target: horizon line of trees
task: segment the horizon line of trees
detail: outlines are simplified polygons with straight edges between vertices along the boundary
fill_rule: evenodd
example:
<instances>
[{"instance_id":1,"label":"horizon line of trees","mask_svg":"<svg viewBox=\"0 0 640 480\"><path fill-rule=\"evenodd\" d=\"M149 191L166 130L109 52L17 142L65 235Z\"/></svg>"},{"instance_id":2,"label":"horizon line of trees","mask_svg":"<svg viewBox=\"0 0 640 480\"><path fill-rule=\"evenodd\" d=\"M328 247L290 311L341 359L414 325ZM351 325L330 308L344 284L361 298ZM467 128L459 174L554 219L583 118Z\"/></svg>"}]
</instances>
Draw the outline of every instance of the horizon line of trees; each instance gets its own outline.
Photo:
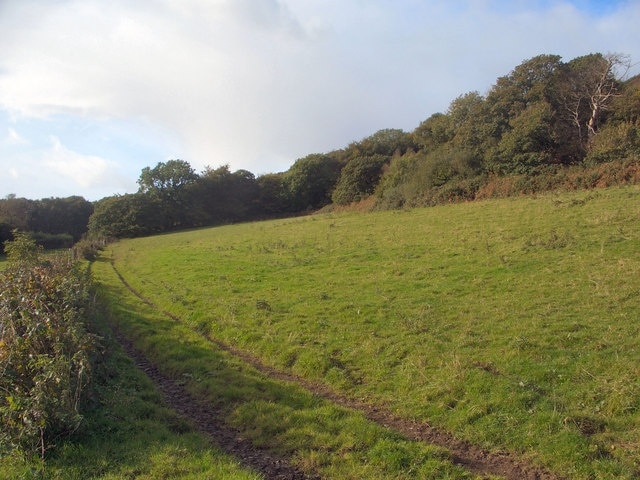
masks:
<instances>
[{"instance_id":1,"label":"horizon line of trees","mask_svg":"<svg viewBox=\"0 0 640 480\"><path fill-rule=\"evenodd\" d=\"M246 170L231 171L228 165L206 169L199 174L184 160L170 160L142 170L137 193L106 197L92 204L79 197L33 201L11 198L0 200L0 231L9 227L58 235L67 233L77 242L78 232L113 237L134 237L179 229L295 215L320 209L329 205L347 205L373 196L375 207L381 209L428 205L438 201L471 200L492 179L513 176L540 179L571 167L595 167L609 162L640 160L640 75L627 79L632 64L626 55L594 53L563 62L559 55L539 55L523 62L507 75L500 77L487 93L469 92L454 99L446 112L432 114L411 132L395 129L383 129L344 148L321 154L315 153L296 160L288 171L257 176ZM21 218L20 208L31 213ZM62 218L74 218L63 225Z\"/></svg>"},{"instance_id":2,"label":"horizon line of trees","mask_svg":"<svg viewBox=\"0 0 640 480\"><path fill-rule=\"evenodd\" d=\"M94 205L80 196L73 196L65 198L49 198L34 200L9 195L5 198L0 200L0 253L4 252L4 243L14 239L13 231L29 232L32 238L40 245L48 249L70 248L74 243L78 242L87 231L89 219L94 209Z\"/></svg>"}]
</instances>

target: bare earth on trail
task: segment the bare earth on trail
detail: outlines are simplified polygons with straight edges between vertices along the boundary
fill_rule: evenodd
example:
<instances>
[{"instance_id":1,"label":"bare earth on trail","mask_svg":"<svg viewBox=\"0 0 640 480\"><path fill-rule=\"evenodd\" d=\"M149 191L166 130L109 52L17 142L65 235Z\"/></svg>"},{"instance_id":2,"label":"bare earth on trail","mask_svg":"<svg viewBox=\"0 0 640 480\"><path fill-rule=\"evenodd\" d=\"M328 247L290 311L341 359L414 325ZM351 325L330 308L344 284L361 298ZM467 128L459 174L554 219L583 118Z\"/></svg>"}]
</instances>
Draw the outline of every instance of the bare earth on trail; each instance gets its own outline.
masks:
<instances>
[{"instance_id":1,"label":"bare earth on trail","mask_svg":"<svg viewBox=\"0 0 640 480\"><path fill-rule=\"evenodd\" d=\"M370 420L400 433L411 440L422 441L449 449L452 461L478 476L498 476L515 480L558 480L562 478L507 452L499 453L486 451L477 446L456 438L450 434L427 424L398 417L382 407L350 399L333 391L327 387L265 365L257 358L214 339L208 338L216 346L248 363L268 377L283 381L296 383L315 395L331 401L344 407L360 411ZM226 452L236 457L242 464L250 467L264 475L268 479L317 479L321 477L307 474L298 469L287 460L255 446L241 436L235 428L225 423L223 416L210 405L189 394L184 388L165 376L114 327L116 337L128 355L133 358L137 366L149 376L163 396L168 406L193 422L197 429L207 434ZM117 276L128 289L145 303L156 308L154 304L131 287L112 264ZM174 320L180 321L168 312L162 312Z\"/></svg>"},{"instance_id":2,"label":"bare earth on trail","mask_svg":"<svg viewBox=\"0 0 640 480\"><path fill-rule=\"evenodd\" d=\"M114 329L116 338L126 352L134 361L137 367L145 373L153 382L160 392L166 404L180 415L191 421L198 430L208 435L222 450L238 459L240 463L253 469L263 475L268 479L283 480L303 480L318 479L319 477L305 474L290 464L286 459L280 458L262 449L256 447L249 441L242 438L237 430L223 421L222 415L210 406L189 394L186 390L164 375L140 352L136 350L130 341Z\"/></svg>"},{"instance_id":3,"label":"bare earth on trail","mask_svg":"<svg viewBox=\"0 0 640 480\"><path fill-rule=\"evenodd\" d=\"M457 439L448 433L433 427L424 422L413 421L396 416L382 407L365 403L350 399L335 392L323 385L312 382L288 373L277 370L263 364L257 358L216 341L211 340L219 347L242 359L270 377L289 382L297 383L316 395L329 400L342 406L363 412L368 419L402 434L411 440L422 441L448 449L451 453L453 462L478 475L496 475L515 480L558 480L559 477L541 468L529 464L507 453L496 453L486 451L467 442Z\"/></svg>"}]
</instances>

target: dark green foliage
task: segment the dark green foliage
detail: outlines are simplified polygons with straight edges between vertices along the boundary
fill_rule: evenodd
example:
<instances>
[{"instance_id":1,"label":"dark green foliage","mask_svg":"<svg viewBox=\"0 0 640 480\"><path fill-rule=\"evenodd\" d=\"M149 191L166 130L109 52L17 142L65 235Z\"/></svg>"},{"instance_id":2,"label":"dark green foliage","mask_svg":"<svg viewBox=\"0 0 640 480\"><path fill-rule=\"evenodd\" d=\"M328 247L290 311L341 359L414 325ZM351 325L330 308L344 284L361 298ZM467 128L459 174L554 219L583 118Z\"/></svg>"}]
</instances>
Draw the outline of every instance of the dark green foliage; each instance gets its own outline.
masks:
<instances>
[{"instance_id":1,"label":"dark green foliage","mask_svg":"<svg viewBox=\"0 0 640 480\"><path fill-rule=\"evenodd\" d=\"M416 186L412 179L422 156L423 155L413 154L394 158L379 183L375 193L377 197L377 204L378 208L387 209L401 208L411 199L417 196Z\"/></svg>"},{"instance_id":2,"label":"dark green foliage","mask_svg":"<svg viewBox=\"0 0 640 480\"><path fill-rule=\"evenodd\" d=\"M640 74L626 81L621 87L621 92L619 96L615 97L612 103L612 110L609 121L616 123L621 122L636 123L640 122Z\"/></svg>"},{"instance_id":3,"label":"dark green foliage","mask_svg":"<svg viewBox=\"0 0 640 480\"><path fill-rule=\"evenodd\" d=\"M189 180L151 181L158 174L151 170L144 170L139 183L148 185L135 194L108 197L96 203L94 212L89 221L89 232L91 236L114 238L143 236L185 228L216 225L252 219L262 214L257 201L260 193L260 186L251 172L242 169L232 173L226 165L215 169L208 168L200 175L188 176ZM186 162L180 162L187 165L179 171L192 172Z\"/></svg>"},{"instance_id":4,"label":"dark green foliage","mask_svg":"<svg viewBox=\"0 0 640 480\"><path fill-rule=\"evenodd\" d=\"M165 231L192 226L190 207L193 205L190 189L199 178L188 162L181 160L170 160L166 162L160 162L152 169L146 166L142 171L138 181L140 186L139 193L148 197L147 204L155 204L162 209L156 216L155 220L156 228L159 224L160 231Z\"/></svg>"},{"instance_id":5,"label":"dark green foliage","mask_svg":"<svg viewBox=\"0 0 640 480\"><path fill-rule=\"evenodd\" d=\"M483 97L477 92L471 92L457 98L451 102L447 115L450 117L450 121L453 136L449 144L458 149L462 149L470 151L477 155L482 155L487 148L493 144L494 134L495 129L492 123L493 118L490 114L487 103Z\"/></svg>"},{"instance_id":6,"label":"dark green foliage","mask_svg":"<svg viewBox=\"0 0 640 480\"><path fill-rule=\"evenodd\" d=\"M527 107L517 116L510 121L510 130L503 135L494 153L488 160L488 169L494 173L505 174L530 174L537 173L540 168L553 162L554 154L556 145L551 127L551 123L553 114L550 105L543 101L531 104Z\"/></svg>"},{"instance_id":7,"label":"dark green foliage","mask_svg":"<svg viewBox=\"0 0 640 480\"><path fill-rule=\"evenodd\" d=\"M35 206L35 201L24 198L18 198L14 195L10 195L6 198L0 200L0 221L10 225L12 229L17 229L21 231L31 231L30 222Z\"/></svg>"},{"instance_id":8,"label":"dark green foliage","mask_svg":"<svg viewBox=\"0 0 640 480\"><path fill-rule=\"evenodd\" d=\"M348 160L356 157L380 155L389 156L401 154L405 153L415 147L414 140L411 134L409 134L400 129L382 129L370 136L366 137L358 142L354 142L344 149L343 153Z\"/></svg>"},{"instance_id":9,"label":"dark green foliage","mask_svg":"<svg viewBox=\"0 0 640 480\"><path fill-rule=\"evenodd\" d=\"M170 160L166 162L159 162L154 168L146 167L142 170L138 183L140 186L140 191L144 193L151 193L163 197L175 197L179 191L188 185L193 183L198 179L197 175L188 162L181 160Z\"/></svg>"},{"instance_id":10,"label":"dark green foliage","mask_svg":"<svg viewBox=\"0 0 640 480\"><path fill-rule=\"evenodd\" d=\"M227 164L216 169L208 168L202 173L191 192L193 200L193 209L195 217L192 222L196 225L213 225L241 221L251 218L255 205L256 199L259 194L259 186L253 174L245 169L231 172Z\"/></svg>"},{"instance_id":11,"label":"dark green foliage","mask_svg":"<svg viewBox=\"0 0 640 480\"><path fill-rule=\"evenodd\" d=\"M498 78L496 83L487 96L487 100L491 107L492 115L498 117L501 121L504 129L501 133L508 129L507 125L509 120L516 117L533 104L540 102L547 102L552 103L554 86L557 76L557 72L562 64L558 55L541 55L525 61L514 69L509 75Z\"/></svg>"},{"instance_id":12,"label":"dark green foliage","mask_svg":"<svg viewBox=\"0 0 640 480\"><path fill-rule=\"evenodd\" d=\"M278 216L287 211L287 198L285 194L285 190L284 175L280 173L278 174L267 174L259 176L256 180L258 191L258 195L256 199L256 205L262 216L267 217Z\"/></svg>"},{"instance_id":13,"label":"dark green foliage","mask_svg":"<svg viewBox=\"0 0 640 480\"><path fill-rule=\"evenodd\" d=\"M332 195L333 202L340 205L344 205L361 200L372 194L376 187L382 173L383 166L389 161L389 157L381 154L377 154L370 156L362 156L356 157L349 161L342 170L338 181Z\"/></svg>"},{"instance_id":14,"label":"dark green foliage","mask_svg":"<svg viewBox=\"0 0 640 480\"><path fill-rule=\"evenodd\" d=\"M11 225L7 223L0 222L0 254L4 253L4 244L13 238L12 231L13 229Z\"/></svg>"},{"instance_id":15,"label":"dark green foliage","mask_svg":"<svg viewBox=\"0 0 640 480\"><path fill-rule=\"evenodd\" d=\"M94 212L89 221L89 230L92 235L119 238L147 235L163 231L165 220L163 216L162 204L160 200L149 195L139 193L119 196L108 197L96 203Z\"/></svg>"},{"instance_id":16,"label":"dark green foliage","mask_svg":"<svg viewBox=\"0 0 640 480\"><path fill-rule=\"evenodd\" d=\"M0 277L0 393L0 416L3 427L0 433L0 451L16 450L28 453L38 452L43 458L46 451L54 446L59 437L75 431L81 423L80 406L83 392L91 376L90 358L95 347L95 338L85 330L84 321L90 307L89 280L67 256L48 257L46 262L41 261L36 243L25 234L15 233L15 240L5 245L10 264Z\"/></svg>"},{"instance_id":17,"label":"dark green foliage","mask_svg":"<svg viewBox=\"0 0 640 480\"><path fill-rule=\"evenodd\" d=\"M47 249L68 248L86 232L89 218L93 211L93 204L81 197L75 196L64 198L50 198L38 200L29 200L11 195L4 199L0 200L0 243L10 239L6 232L15 229L26 232L32 232L37 241Z\"/></svg>"},{"instance_id":18,"label":"dark green foliage","mask_svg":"<svg viewBox=\"0 0 640 480\"><path fill-rule=\"evenodd\" d=\"M73 235L67 233L63 233L55 234L40 232L33 232L32 235L36 242L44 248L49 250L56 249L67 249L72 247L74 243Z\"/></svg>"},{"instance_id":19,"label":"dark green foliage","mask_svg":"<svg viewBox=\"0 0 640 480\"><path fill-rule=\"evenodd\" d=\"M539 166L559 162L564 154L559 148L561 143L566 145L566 139L562 139L561 131L567 131L558 101L558 96L555 91L562 63L557 55L540 55L524 62L513 70L509 75L499 78L496 84L487 95L488 110L493 127L491 131L494 146L486 151L487 171L504 174L536 173Z\"/></svg>"},{"instance_id":20,"label":"dark green foliage","mask_svg":"<svg viewBox=\"0 0 640 480\"><path fill-rule=\"evenodd\" d=\"M364 199L373 193L381 177L383 167L391 158L412 153L418 148L419 143L414 135L407 133L400 129L383 129L357 142L353 142L343 150L332 152L329 157L336 160L338 164L343 165L339 178L331 197L333 202L339 205L344 205Z\"/></svg>"},{"instance_id":21,"label":"dark green foliage","mask_svg":"<svg viewBox=\"0 0 640 480\"><path fill-rule=\"evenodd\" d=\"M412 135L415 143L419 148L425 151L430 151L450 141L453 137L452 118L448 115L441 113L435 113L420 124L414 131Z\"/></svg>"},{"instance_id":22,"label":"dark green foliage","mask_svg":"<svg viewBox=\"0 0 640 480\"><path fill-rule=\"evenodd\" d=\"M312 154L297 160L284 176L284 183L288 198L289 207L291 212L300 212L318 209L331 202L331 194L338 180L342 166L338 161L326 155L318 154Z\"/></svg>"},{"instance_id":23,"label":"dark green foliage","mask_svg":"<svg viewBox=\"0 0 640 480\"><path fill-rule=\"evenodd\" d=\"M76 196L65 198L53 198L36 200L32 213L29 226L29 230L35 232L42 232L46 234L60 235L65 234L71 236L72 242L78 241L87 230L88 219L93 212L93 204L81 197Z\"/></svg>"},{"instance_id":24,"label":"dark green foliage","mask_svg":"<svg viewBox=\"0 0 640 480\"><path fill-rule=\"evenodd\" d=\"M467 150L448 147L443 147L428 153L422 152L393 159L386 173L376 191L378 198L378 208L398 208L404 206L412 206L424 204L427 198L432 198L435 189L441 188L452 181L455 183L475 176L479 173L480 167L479 161L471 151ZM465 200L469 198L465 194ZM431 204L431 200L425 203Z\"/></svg>"},{"instance_id":25,"label":"dark green foliage","mask_svg":"<svg viewBox=\"0 0 640 480\"><path fill-rule=\"evenodd\" d=\"M586 163L591 165L606 162L610 162L633 157L640 157L640 124L636 123L624 122L621 123L604 126L593 139L591 148L585 159Z\"/></svg>"},{"instance_id":26,"label":"dark green foliage","mask_svg":"<svg viewBox=\"0 0 640 480\"><path fill-rule=\"evenodd\" d=\"M446 114L433 114L413 131L413 140L420 149L416 156L410 155L394 160L384 174L376 191L378 208L395 208L405 205L427 205L438 199L447 201L451 198L473 199L473 192L486 191L493 187L483 188L482 182L495 182L493 175L534 177L523 182L519 179L511 184L558 185L557 178L545 180L539 176L554 175L558 167L584 163L591 165L639 156L640 80L636 79L623 83L616 75L624 77L629 65L627 57L617 54L592 54L563 63L558 55L541 55L525 61L506 76L500 77L485 97L476 92L465 94L452 101Z\"/></svg>"}]
</instances>

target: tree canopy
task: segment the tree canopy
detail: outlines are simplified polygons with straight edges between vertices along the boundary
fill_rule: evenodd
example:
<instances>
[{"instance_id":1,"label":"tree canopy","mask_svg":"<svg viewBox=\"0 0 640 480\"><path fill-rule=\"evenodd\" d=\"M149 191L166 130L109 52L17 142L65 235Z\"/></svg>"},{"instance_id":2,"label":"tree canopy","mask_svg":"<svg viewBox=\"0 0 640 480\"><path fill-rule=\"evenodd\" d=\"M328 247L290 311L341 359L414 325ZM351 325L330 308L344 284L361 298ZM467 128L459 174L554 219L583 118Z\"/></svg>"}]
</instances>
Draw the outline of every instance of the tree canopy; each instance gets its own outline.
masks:
<instances>
[{"instance_id":1,"label":"tree canopy","mask_svg":"<svg viewBox=\"0 0 640 480\"><path fill-rule=\"evenodd\" d=\"M80 239L87 231L89 218L93 212L94 207L92 203L79 196L75 196L64 198L48 198L37 200L32 200L9 195L4 199L0 199L0 254L5 241L14 239L11 231L30 232L39 244L48 248L56 248L69 247Z\"/></svg>"},{"instance_id":2,"label":"tree canopy","mask_svg":"<svg viewBox=\"0 0 640 480\"><path fill-rule=\"evenodd\" d=\"M640 161L640 77L626 78L631 64L626 55L592 53L565 62L559 55L543 54L526 60L505 75L499 77L485 95L473 90L452 100L445 112L433 113L409 132L394 128L381 129L340 149L324 153L313 153L297 159L287 171L256 176L247 170L232 171L228 165L208 167L198 174L185 160L174 159L141 169L137 193L108 197L93 203L78 197L34 201L10 196L0 201L0 240L9 240L14 229L32 232L41 243L62 246L79 239L89 228L90 235L138 236L186 228L309 213L331 204L344 205L374 197L376 208L395 208L405 205L428 205L434 202L473 198L497 178L510 177L527 178L527 184L551 185L544 177L574 167L593 168L605 162Z\"/></svg>"},{"instance_id":3,"label":"tree canopy","mask_svg":"<svg viewBox=\"0 0 640 480\"><path fill-rule=\"evenodd\" d=\"M182 160L170 160L166 162L160 162L153 168L147 167L143 168L138 181L141 193L149 193L161 196L175 196L177 192L186 186L196 181L198 177L189 163Z\"/></svg>"}]
</instances>

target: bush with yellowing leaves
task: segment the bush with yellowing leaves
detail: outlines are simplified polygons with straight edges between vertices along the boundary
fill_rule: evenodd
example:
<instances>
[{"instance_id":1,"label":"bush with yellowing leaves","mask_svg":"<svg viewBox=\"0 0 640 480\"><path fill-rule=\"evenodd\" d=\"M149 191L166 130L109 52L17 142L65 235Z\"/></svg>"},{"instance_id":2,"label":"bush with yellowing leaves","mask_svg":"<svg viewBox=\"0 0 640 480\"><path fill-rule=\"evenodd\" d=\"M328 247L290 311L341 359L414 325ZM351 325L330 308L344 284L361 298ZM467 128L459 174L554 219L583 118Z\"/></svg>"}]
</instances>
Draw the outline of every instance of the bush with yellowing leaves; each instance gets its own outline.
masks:
<instances>
[{"instance_id":1,"label":"bush with yellowing leaves","mask_svg":"<svg viewBox=\"0 0 640 480\"><path fill-rule=\"evenodd\" d=\"M34 241L25 234L14 232L14 240L6 243L8 266L0 275L0 424L0 451L38 452L43 458L48 449L52 448L60 438L76 430L81 422L80 407L83 393L91 377L91 359L97 343L95 337L87 331L85 323L91 309L89 277L66 255L48 256L43 260Z\"/></svg>"}]
</instances>

